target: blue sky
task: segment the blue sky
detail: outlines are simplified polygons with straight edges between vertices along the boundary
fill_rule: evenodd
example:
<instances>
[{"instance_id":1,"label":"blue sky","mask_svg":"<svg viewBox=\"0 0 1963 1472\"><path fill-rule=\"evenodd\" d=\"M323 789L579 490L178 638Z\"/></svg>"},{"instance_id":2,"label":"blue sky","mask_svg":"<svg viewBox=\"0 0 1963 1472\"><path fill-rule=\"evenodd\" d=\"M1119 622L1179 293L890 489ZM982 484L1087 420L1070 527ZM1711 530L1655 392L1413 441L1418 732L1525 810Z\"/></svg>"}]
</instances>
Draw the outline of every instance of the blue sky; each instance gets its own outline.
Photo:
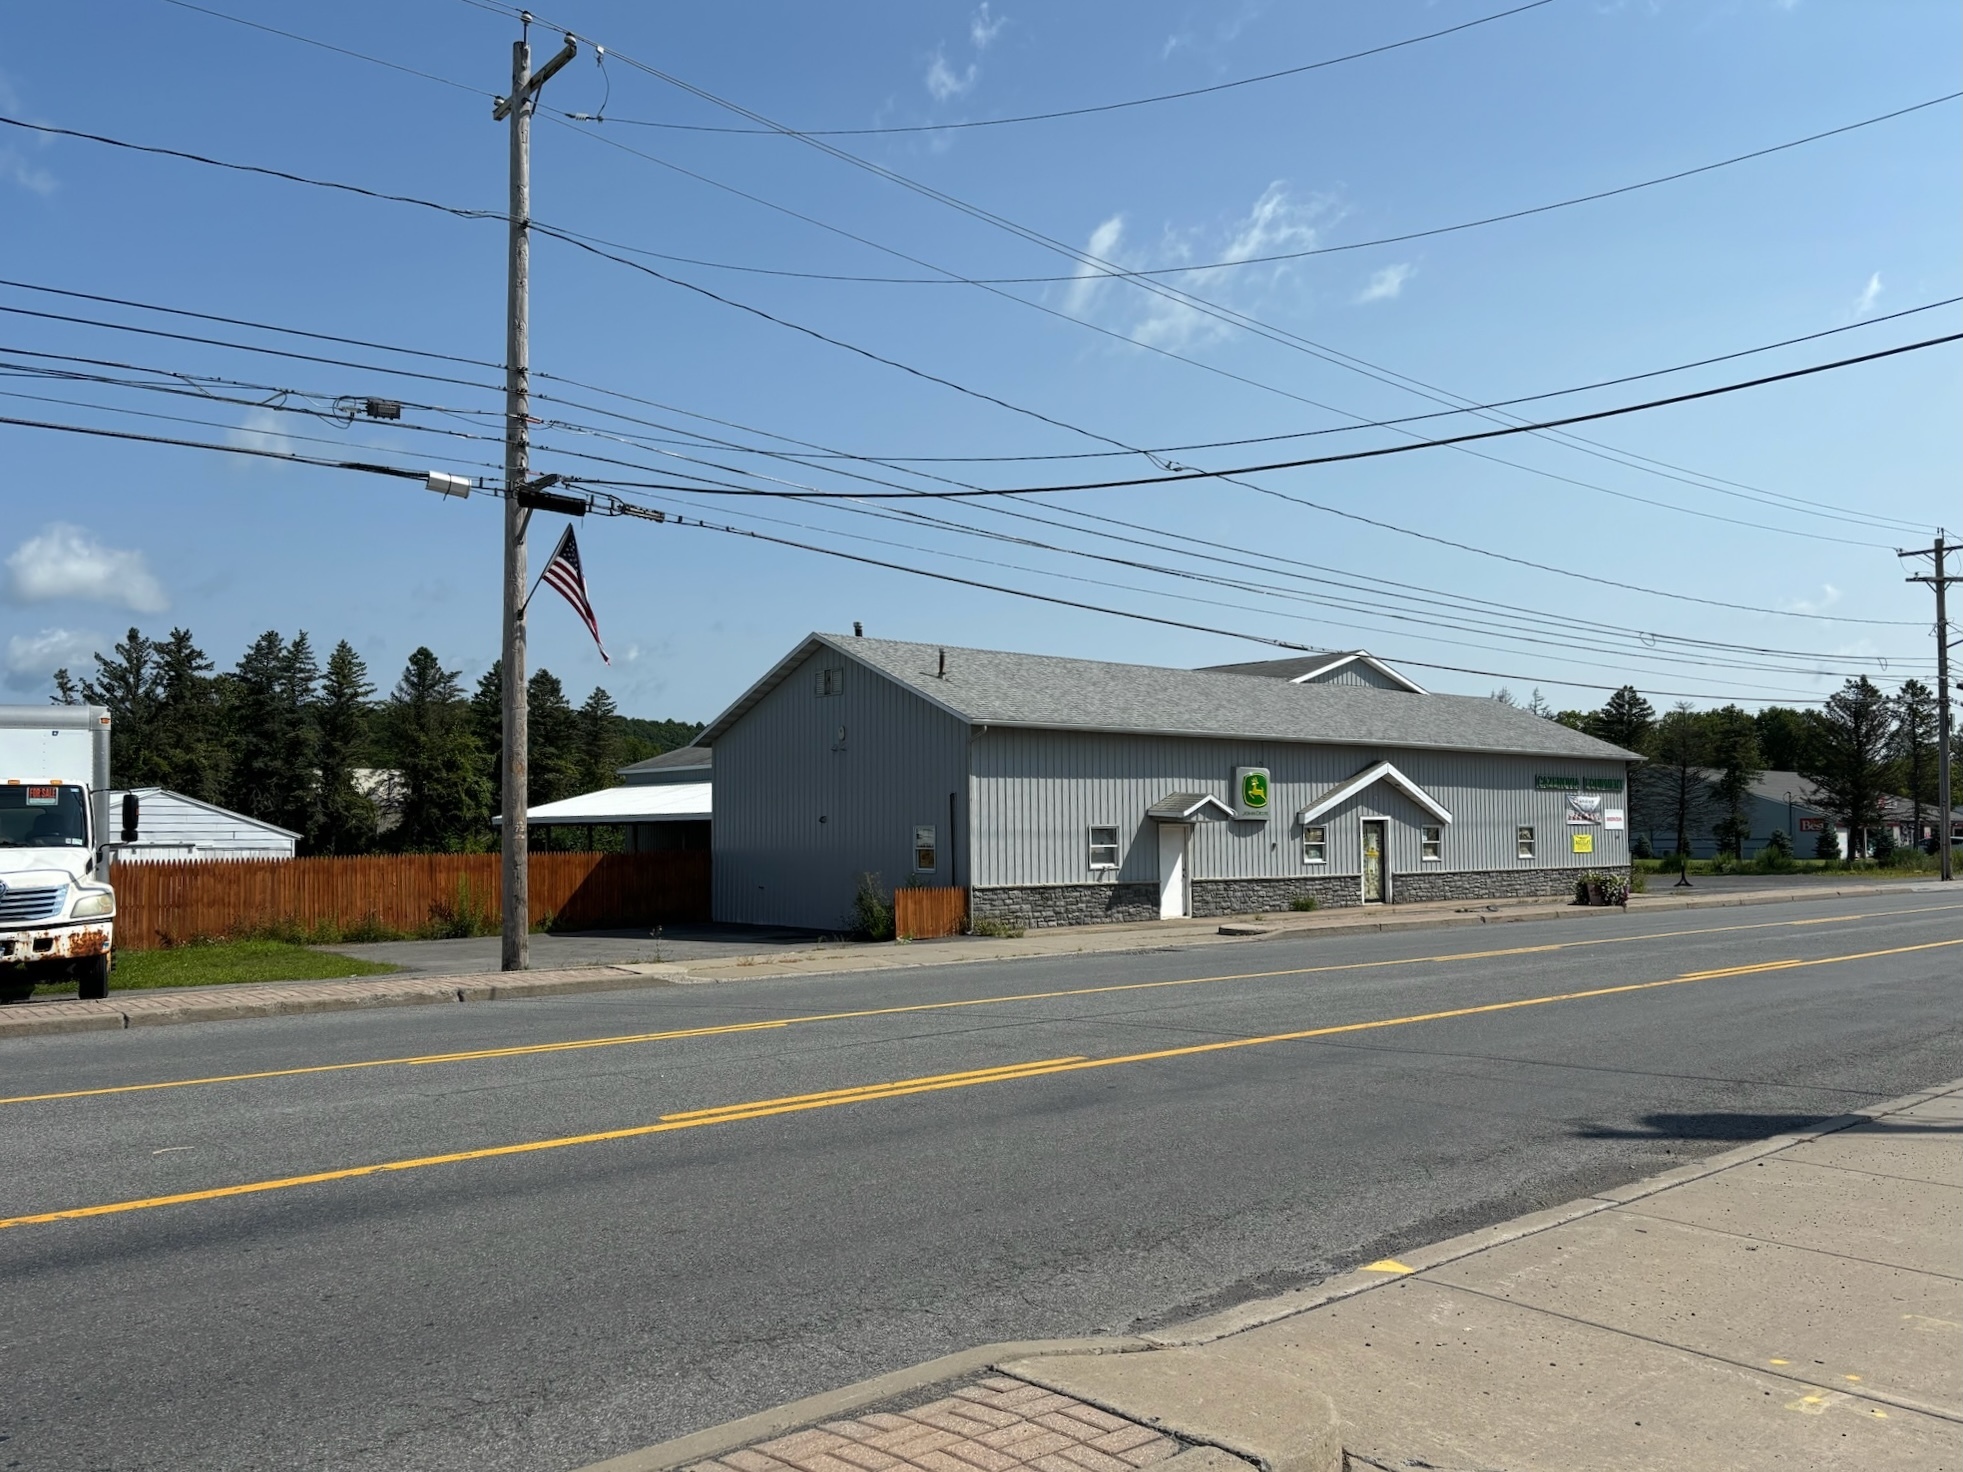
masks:
<instances>
[{"instance_id":1,"label":"blue sky","mask_svg":"<svg viewBox=\"0 0 1963 1472\"><path fill-rule=\"evenodd\" d=\"M1608 189L1869 118L1955 91L1960 23L1955 5L1560 0L1448 36L1313 72L1151 106L994 129L940 126L1208 86L1415 36L1508 8L1496 3L761 4L661 7L571 0L548 18L596 41L550 85L536 130L534 216L547 224L710 265L647 265L974 392L962 393L545 238L534 244L533 360L548 417L664 445L540 428L538 469L610 473L570 449L634 461L634 480L716 473L654 453L664 448L831 491L864 483L687 439L789 449L760 432L871 457L1063 455L1297 433L1438 409L1391 373L1480 402L1541 393L1841 327L1959 294L1956 102L1710 174L1478 230L1163 279L1264 325L1264 336L1110 278L1001 286L815 280L726 269L921 278L937 273L787 215L791 210L964 277L1071 276L1074 261L785 137L638 126L746 124L632 66L625 55L796 128L936 127L828 140L862 159L1134 271L1352 245ZM1822 697L1855 670L1892 680L1929 665L1929 601L1889 550L1959 529L1959 351L1952 347L1578 429L1591 446L1520 436L1467 453L1444 449L1255 476L1255 485L1406 529L1398 533L1224 483L1087 492L1014 508L1071 523L1068 531L969 505L919 508L966 525L1237 582L1230 587L806 503L671 497L656 504L874 558L1273 639L1382 653L1437 690L1541 689L1556 706L1595 706L1613 684L1748 703ZM499 503L444 501L405 481L0 426L8 466L0 611L8 699L42 699L47 671L127 628L186 624L224 665L264 628L353 641L385 688L418 643L474 679L497 647ZM498 362L503 354L503 226L0 128L0 277ZM0 114L491 211L504 206L506 140L484 97L154 0L11 9L0 25ZM580 529L588 580L615 663L604 670L569 608L534 604L532 655L580 694L603 681L630 714L708 719L810 628L1178 665L1262 657L1261 644L1027 601L703 530L590 518ZM499 445L425 430L497 435L497 370L327 347L0 286L0 304L346 357L356 369L1 313L0 346L105 360L322 396L389 394L420 405L397 430L106 385L8 375L0 414L491 474ZM514 20L466 0L300 7L213 0L213 7L494 93L507 82ZM1547 403L1571 413L1773 372L1956 330L1955 306L1720 365ZM973 485L1010 486L1155 473L1135 456L921 467ZM1392 430L1172 455L1211 468L1398 440ZM1627 591L1451 547L1408 532L1636 586ZM405 365L466 381L425 383L377 370ZM541 61L560 39L543 21L532 33ZM535 568L560 525L539 517Z\"/></svg>"}]
</instances>

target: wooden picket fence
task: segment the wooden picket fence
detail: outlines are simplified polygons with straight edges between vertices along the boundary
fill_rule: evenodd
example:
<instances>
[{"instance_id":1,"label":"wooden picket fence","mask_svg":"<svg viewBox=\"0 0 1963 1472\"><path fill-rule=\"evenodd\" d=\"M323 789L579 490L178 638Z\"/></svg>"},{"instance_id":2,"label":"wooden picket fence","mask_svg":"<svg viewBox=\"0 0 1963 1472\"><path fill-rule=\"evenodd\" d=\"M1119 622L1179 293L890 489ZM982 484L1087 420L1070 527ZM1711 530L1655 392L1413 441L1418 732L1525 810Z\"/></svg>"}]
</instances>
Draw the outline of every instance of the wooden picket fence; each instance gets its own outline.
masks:
<instances>
[{"instance_id":1,"label":"wooden picket fence","mask_svg":"<svg viewBox=\"0 0 1963 1472\"><path fill-rule=\"evenodd\" d=\"M450 916L473 915L494 928L502 917L497 854L409 854L345 857L120 863L111 874L117 900L116 941L127 950L149 949L289 924L312 932L329 925L345 930L365 924L415 934ZM659 923L706 922L710 916L710 852L684 850L629 854L542 852L530 856L529 905L533 924L550 918L557 928L596 929Z\"/></svg>"},{"instance_id":2,"label":"wooden picket fence","mask_svg":"<svg viewBox=\"0 0 1963 1472\"><path fill-rule=\"evenodd\" d=\"M964 932L968 913L968 891L964 888L902 888L894 890L895 936L904 939L927 939L956 935Z\"/></svg>"}]
</instances>

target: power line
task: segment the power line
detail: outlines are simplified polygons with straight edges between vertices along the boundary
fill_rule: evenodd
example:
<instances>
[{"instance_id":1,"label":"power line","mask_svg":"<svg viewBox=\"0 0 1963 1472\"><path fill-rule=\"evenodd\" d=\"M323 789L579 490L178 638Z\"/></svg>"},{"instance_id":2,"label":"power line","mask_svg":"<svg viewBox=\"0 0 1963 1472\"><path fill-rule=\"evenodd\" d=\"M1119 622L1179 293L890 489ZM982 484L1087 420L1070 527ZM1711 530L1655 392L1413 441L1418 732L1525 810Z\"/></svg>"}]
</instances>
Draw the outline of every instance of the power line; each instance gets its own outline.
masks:
<instances>
[{"instance_id":1,"label":"power line","mask_svg":"<svg viewBox=\"0 0 1963 1472\"><path fill-rule=\"evenodd\" d=\"M641 272L666 283L704 296L720 304L757 316L778 326L805 334L827 344L858 355L880 364L916 376L1013 412L1030 416L1048 424L1074 432L1116 447L1122 451L1135 452L1135 448L1110 437L1085 430L1080 427L1010 402L997 396L969 388L955 381L861 347L692 283L653 269L638 261L626 259L605 248L634 250L634 247L621 247L597 238L534 221L532 226L540 233L558 239L607 260ZM501 212L473 209L448 205L418 197L384 192L342 182L317 179L282 170L218 159L206 155L154 145L140 144L99 134L67 129L45 128L0 116L0 122L19 127L51 132L99 143L107 146L197 163L212 167L347 193L384 202L407 204L466 219L504 219ZM1817 540L1840 541L1846 540L1780 527L1737 522L1735 518L1728 518L1690 508L1651 502L1645 498L1564 476L1535 467L1482 455L1475 451L1464 451L1531 474L1541 475L1617 497L1649 504L1661 504L1678 513L1749 526L1756 530L1768 530L1782 534ZM1196 359L1192 359L1153 344L1141 344L1154 352L1248 385L1276 393L1357 420L1360 427L1372 423L1360 416L1336 409L1287 390L1282 390ZM1807 509L1817 504L1778 493L1743 494L1739 491L1719 489L1721 494L1738 496L1742 499L1762 501L1768 504L1793 503L1788 509L1802 508L1804 513L1862 525L1874 523L1876 519L1864 517L1850 517L1835 510L1823 509ZM1102 334L1130 342L1130 338L1092 322L1025 299L978 281L969 280L969 284L977 285L993 294L1046 314L1058 317ZM1249 324L1262 335L1273 337L1272 331L1263 325L1241 317L1239 313L1231 313L1220 320L1234 320L1243 325ZM1137 283L1157 294L1166 295L1166 289L1150 282ZM911 260L917 259L866 240L868 245ZM1588 445L1593 442L1576 440L1572 437L1558 436L1561 441L1578 445ZM1888 519L1880 523L1899 530L1907 524ZM1621 452L1605 456L1627 466L1631 461L1620 458ZM911 187L917 187L896 174L889 176ZM1713 489L1700 481L1689 482L1701 489ZM1482 412L1476 406L1452 412ZM1314 355L1327 357L1327 351L1316 347ZM1849 543L1849 545L1882 546L1877 543ZM1029 234L1021 228L1009 225L1018 233ZM840 157L857 162L852 156L840 153ZM962 208L972 213L972 208L953 201ZM942 269L925 262L917 262L933 269ZM1597 449L1585 449L1583 453L1597 453ZM1651 470L1652 474L1665 474L1664 470ZM1665 475L1671 479L1682 479L1675 475ZM1665 462L1649 461L1654 466ZM627 149L631 153L639 154L637 150ZM877 170L884 175L891 171ZM878 166L864 165L876 170ZM1641 461L1647 457L1633 457ZM1068 252L1069 248L1056 246ZM1287 338L1295 335L1284 333ZM839 152L828 148L828 152ZM1373 372L1369 376L1379 376Z\"/></svg>"},{"instance_id":2,"label":"power line","mask_svg":"<svg viewBox=\"0 0 1963 1472\"><path fill-rule=\"evenodd\" d=\"M1409 528L1264 487L1248 486L1262 494L1273 496L1316 511L1352 520L1397 534L1428 541L1462 551L1576 580L1595 583L1649 596L1742 612L1834 623L1855 623L1888 626L1903 625L1904 621L1866 619L1745 605L1637 585L1554 565L1542 563ZM265 331L334 342L346 342L382 351L439 357L476 366L497 366L480 361L426 353L422 350L310 332L298 329L112 297L100 296L18 282L0 282L27 290L46 291L127 306L138 309L216 321ZM436 381L492 390L491 386L435 375L423 375L400 369L383 368L336 359L185 334L158 333L151 329L130 327L126 329L209 345L227 347L314 362L353 367L372 372L404 374L417 377L433 377ZM560 375L541 372L538 376L616 398L698 418L747 433L757 434L833 454L841 453L785 436L663 404L632 394ZM580 404L575 400L553 400L643 425L652 423L621 411ZM53 314L36 314L110 329L123 330L127 325ZM803 462L798 456L783 452L728 445L754 453ZM64 356L32 353L27 350L13 349L8 351L37 357ZM872 462L900 472L902 467L873 458ZM927 477L961 487L961 482L948 482L945 477ZM1089 515L1073 510L1072 515ZM538 395L543 400L552 396Z\"/></svg>"},{"instance_id":3,"label":"power line","mask_svg":"<svg viewBox=\"0 0 1963 1472\"><path fill-rule=\"evenodd\" d=\"M1403 374L1384 369L1355 356L1329 348L1290 330L1278 328L1213 301L1145 277L988 210L808 135L798 134L759 113L615 49L616 59L661 81L798 140L830 156L1077 262L1103 275L1119 276L1134 286L1283 345L1381 382L1448 402L1439 389ZM1557 435L1554 441L1614 460L1622 453L1575 436ZM1636 456L1634 468L1667 463ZM483 8L496 9L491 0L467 0ZM1672 507L1687 514L1701 514L1687 508ZM1631 465L1627 458L1616 462Z\"/></svg>"},{"instance_id":4,"label":"power line","mask_svg":"<svg viewBox=\"0 0 1963 1472\"><path fill-rule=\"evenodd\" d=\"M259 22L232 15L183 0L163 0L167 4L318 48L482 97L495 97L492 92L442 76Z\"/></svg>"},{"instance_id":5,"label":"power line","mask_svg":"<svg viewBox=\"0 0 1963 1472\"><path fill-rule=\"evenodd\" d=\"M191 440L97 427L42 421L10 416L0 416L0 425L55 431L93 437L207 451L359 472L420 481L427 479L427 472L369 462L342 460L243 446Z\"/></svg>"},{"instance_id":6,"label":"power line","mask_svg":"<svg viewBox=\"0 0 1963 1472\"><path fill-rule=\"evenodd\" d=\"M1963 92L1953 92L1853 122L1710 162L1622 185L1459 222L1341 244L1168 267L1103 270L1070 274L972 278L977 284L1010 285L1070 283L1107 277L1128 278L1174 277L1351 252L1427 239L1532 217L1616 197L1714 172L1887 122L1957 100ZM902 277L795 271L677 257L665 257L687 264L727 270L806 279L870 284L941 285L956 284L940 277ZM597 123L633 121L562 112L568 121ZM832 136L844 130L786 130L794 137ZM784 136L776 129L760 128L726 130Z\"/></svg>"},{"instance_id":7,"label":"power line","mask_svg":"<svg viewBox=\"0 0 1963 1472\"><path fill-rule=\"evenodd\" d=\"M1089 603L901 564L758 532L752 529L670 517L671 524L749 538L857 563L1040 602L1237 639L1300 652L1321 653L1327 649L1271 637ZM1561 688L1612 691L1619 687L1455 666L1391 656L1401 664L1421 668L1551 685ZM1695 699L1727 699L1724 693L1653 690L1652 694ZM1799 703L1820 703L1817 697L1788 696Z\"/></svg>"},{"instance_id":8,"label":"power line","mask_svg":"<svg viewBox=\"0 0 1963 1472\"><path fill-rule=\"evenodd\" d=\"M1526 4L1480 17L1447 28L1310 63L1212 85L1114 102L1007 117L936 124L850 128L795 129L808 136L864 136L929 133L999 127L1101 114L1208 95L1303 74L1387 53L1438 39L1539 8L1552 0L1532 0ZM576 115L579 120L693 132L770 135L778 131L770 128L742 128L606 117L602 114Z\"/></svg>"},{"instance_id":9,"label":"power line","mask_svg":"<svg viewBox=\"0 0 1963 1472\"><path fill-rule=\"evenodd\" d=\"M1705 399L1854 366L1963 340L1963 331L1843 359L1672 396L1540 422L1376 448L1219 470L1189 469L1159 476L1131 477L1100 481L985 489L880 493L820 493L846 498L879 499L957 499L1014 495L1035 495L1174 484L1224 478L1388 456L1551 429L1567 425L1600 420ZM725 495L776 496L793 494L761 491L731 491Z\"/></svg>"}]
</instances>

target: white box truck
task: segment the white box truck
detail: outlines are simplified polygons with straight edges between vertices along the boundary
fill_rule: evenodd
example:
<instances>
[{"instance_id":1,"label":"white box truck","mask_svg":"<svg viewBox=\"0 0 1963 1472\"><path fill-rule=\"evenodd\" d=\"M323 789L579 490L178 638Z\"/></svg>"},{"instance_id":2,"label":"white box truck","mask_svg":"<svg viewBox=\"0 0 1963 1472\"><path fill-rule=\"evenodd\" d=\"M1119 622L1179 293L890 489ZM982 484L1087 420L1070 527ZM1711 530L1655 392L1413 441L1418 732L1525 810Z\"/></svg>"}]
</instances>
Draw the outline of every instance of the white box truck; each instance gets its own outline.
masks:
<instances>
[{"instance_id":1,"label":"white box truck","mask_svg":"<svg viewBox=\"0 0 1963 1472\"><path fill-rule=\"evenodd\" d=\"M115 900L108 873L113 849L109 833L111 716L102 706L0 706L0 1003L25 1000L38 982L75 978L83 998L106 998L113 956Z\"/></svg>"}]
</instances>

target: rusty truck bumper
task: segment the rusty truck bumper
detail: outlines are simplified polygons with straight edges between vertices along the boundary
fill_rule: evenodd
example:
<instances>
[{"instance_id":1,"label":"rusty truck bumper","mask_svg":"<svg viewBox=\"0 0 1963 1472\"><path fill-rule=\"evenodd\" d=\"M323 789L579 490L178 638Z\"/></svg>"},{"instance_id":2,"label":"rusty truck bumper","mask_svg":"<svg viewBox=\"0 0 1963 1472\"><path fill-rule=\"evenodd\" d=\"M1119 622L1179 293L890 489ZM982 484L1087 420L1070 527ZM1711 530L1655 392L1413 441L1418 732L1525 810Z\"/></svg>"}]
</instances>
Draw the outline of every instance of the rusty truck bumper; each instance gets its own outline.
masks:
<instances>
[{"instance_id":1,"label":"rusty truck bumper","mask_svg":"<svg viewBox=\"0 0 1963 1472\"><path fill-rule=\"evenodd\" d=\"M109 917L0 932L0 967L87 961L109 952L113 949L113 917Z\"/></svg>"}]
</instances>

